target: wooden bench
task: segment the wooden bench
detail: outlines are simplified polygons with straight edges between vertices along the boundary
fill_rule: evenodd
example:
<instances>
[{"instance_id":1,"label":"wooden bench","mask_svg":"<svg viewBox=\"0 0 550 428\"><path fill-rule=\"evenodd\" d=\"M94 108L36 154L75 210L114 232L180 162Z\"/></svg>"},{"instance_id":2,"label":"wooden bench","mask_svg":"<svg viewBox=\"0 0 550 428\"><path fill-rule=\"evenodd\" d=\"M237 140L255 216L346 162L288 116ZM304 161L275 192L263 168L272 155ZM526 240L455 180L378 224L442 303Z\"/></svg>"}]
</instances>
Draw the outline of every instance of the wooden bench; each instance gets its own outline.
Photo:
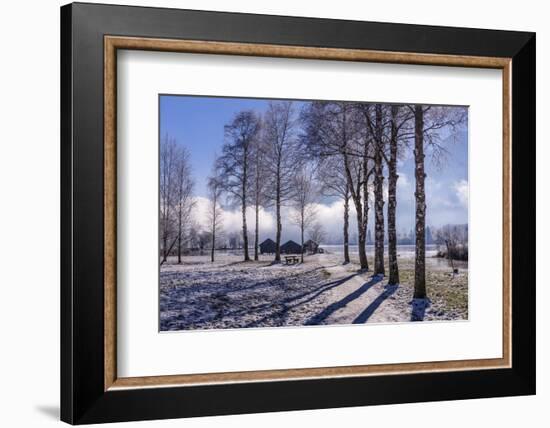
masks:
<instances>
[{"instance_id":1,"label":"wooden bench","mask_svg":"<svg viewBox=\"0 0 550 428\"><path fill-rule=\"evenodd\" d=\"M295 264L299 262L299 260L300 260L298 256L285 256L285 260L287 265L291 264Z\"/></svg>"}]
</instances>

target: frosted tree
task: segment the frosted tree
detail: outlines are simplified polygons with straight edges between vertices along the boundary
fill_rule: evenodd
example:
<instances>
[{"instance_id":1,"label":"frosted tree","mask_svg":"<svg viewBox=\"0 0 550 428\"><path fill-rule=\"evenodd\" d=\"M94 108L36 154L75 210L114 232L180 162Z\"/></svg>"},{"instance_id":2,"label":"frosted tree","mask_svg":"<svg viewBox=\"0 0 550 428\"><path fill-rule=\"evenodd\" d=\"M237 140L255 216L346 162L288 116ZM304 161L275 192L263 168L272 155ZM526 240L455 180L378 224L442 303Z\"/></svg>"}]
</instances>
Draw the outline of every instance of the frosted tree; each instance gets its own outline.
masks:
<instances>
[{"instance_id":1,"label":"frosted tree","mask_svg":"<svg viewBox=\"0 0 550 428\"><path fill-rule=\"evenodd\" d=\"M174 170L174 182L175 210L177 226L177 256L178 264L181 264L182 249L184 242L184 236L188 227L192 209L195 203L192 194L194 186L194 182L192 176L189 151L183 146L177 146Z\"/></svg>"},{"instance_id":2,"label":"frosted tree","mask_svg":"<svg viewBox=\"0 0 550 428\"><path fill-rule=\"evenodd\" d=\"M374 260L374 275L385 275L384 258L384 196L383 192L384 178L383 174L386 143L385 132L387 128L385 121L386 115L386 106L379 104L373 104L361 103L357 105L361 113L364 120L364 130L365 146L370 142L372 154L373 168L374 217L375 225L374 247L375 251Z\"/></svg>"},{"instance_id":3,"label":"frosted tree","mask_svg":"<svg viewBox=\"0 0 550 428\"><path fill-rule=\"evenodd\" d=\"M312 225L310 227L307 235L309 239L318 244L321 244L326 238L326 233L322 224L318 221L314 221Z\"/></svg>"},{"instance_id":4,"label":"frosted tree","mask_svg":"<svg viewBox=\"0 0 550 428\"><path fill-rule=\"evenodd\" d=\"M231 204L240 206L242 217L242 235L245 261L250 261L246 210L251 200L250 189L252 177L252 165L253 143L257 137L260 129L260 120L254 111L248 110L237 113L231 122L224 127L225 137L225 142L222 149L222 153L217 162L217 168L219 172L220 180Z\"/></svg>"},{"instance_id":5,"label":"frosted tree","mask_svg":"<svg viewBox=\"0 0 550 428\"><path fill-rule=\"evenodd\" d=\"M252 172L251 176L251 198L254 209L255 220L254 239L254 260L259 261L259 215L261 207L265 205L267 198L266 193L268 189L269 180L266 180L267 161L267 155L268 151L267 146L266 139L263 134L265 132L262 125L260 132L253 142L251 149L251 168Z\"/></svg>"},{"instance_id":6,"label":"frosted tree","mask_svg":"<svg viewBox=\"0 0 550 428\"><path fill-rule=\"evenodd\" d=\"M375 218L375 247L374 270L374 275L385 275L384 258L384 202L383 186L384 182L383 167L383 159L385 147L384 140L384 107L380 104L374 105L375 114L374 127L372 133L374 144L374 196Z\"/></svg>"},{"instance_id":7,"label":"frosted tree","mask_svg":"<svg viewBox=\"0 0 550 428\"><path fill-rule=\"evenodd\" d=\"M461 224L455 225L447 224L437 229L435 235L436 243L440 246L444 246L444 250L439 250L440 254L446 256L450 261L452 267L452 260L468 260L468 224Z\"/></svg>"},{"instance_id":8,"label":"frosted tree","mask_svg":"<svg viewBox=\"0 0 550 428\"><path fill-rule=\"evenodd\" d=\"M293 184L295 189L291 202L292 212L291 221L300 228L301 246L301 262L304 263L304 238L305 234L315 222L316 216L316 209L315 204L318 194L313 178L313 173L308 167L304 166L296 175L293 180Z\"/></svg>"},{"instance_id":9,"label":"frosted tree","mask_svg":"<svg viewBox=\"0 0 550 428\"><path fill-rule=\"evenodd\" d=\"M281 212L283 205L289 201L293 194L293 179L300 162L297 150L296 131L297 123L292 102L286 101L270 102L264 118L263 140L265 144L265 164L266 172L265 179L269 184L265 192L266 199L275 207L276 221L275 262L281 262L280 250L282 230L282 217Z\"/></svg>"},{"instance_id":10,"label":"frosted tree","mask_svg":"<svg viewBox=\"0 0 550 428\"><path fill-rule=\"evenodd\" d=\"M320 193L324 196L340 198L343 202L343 242L344 264L350 263L349 246L349 226L350 194L350 190L347 178L343 166L341 157L332 156L322 158L317 161L319 162L316 175L320 185ZM312 238L315 242L319 243L321 241Z\"/></svg>"},{"instance_id":11,"label":"frosted tree","mask_svg":"<svg viewBox=\"0 0 550 428\"><path fill-rule=\"evenodd\" d=\"M397 235L396 222L397 200L397 184L399 176L397 172L397 165L399 157L405 147L410 130L412 116L408 108L398 105L392 105L390 109L390 119L389 152L388 156L386 160L388 168L388 199L387 216L388 238L388 252L389 272L388 285L398 285L400 281L397 257Z\"/></svg>"},{"instance_id":12,"label":"frosted tree","mask_svg":"<svg viewBox=\"0 0 550 428\"><path fill-rule=\"evenodd\" d=\"M311 155L323 158L335 157L339 160L356 211L357 235L359 259L362 269L368 269L368 264L365 245L369 206L369 180L372 174L372 141L361 129L358 107L356 104L344 102L312 102L304 108L301 115L304 131L302 142L305 151Z\"/></svg>"},{"instance_id":13,"label":"frosted tree","mask_svg":"<svg viewBox=\"0 0 550 428\"><path fill-rule=\"evenodd\" d=\"M168 255L172 237L174 232L174 220L173 216L174 208L174 192L175 188L174 183L174 175L176 160L176 152L177 148L175 139L166 134L161 140L160 145L160 221L161 259L161 264L166 262Z\"/></svg>"},{"instance_id":14,"label":"frosted tree","mask_svg":"<svg viewBox=\"0 0 550 428\"><path fill-rule=\"evenodd\" d=\"M214 172L212 176L208 178L209 205L207 218L210 230L211 244L211 262L215 262L215 252L222 230L222 210L220 204L220 200L223 187L216 170L214 168Z\"/></svg>"}]
</instances>

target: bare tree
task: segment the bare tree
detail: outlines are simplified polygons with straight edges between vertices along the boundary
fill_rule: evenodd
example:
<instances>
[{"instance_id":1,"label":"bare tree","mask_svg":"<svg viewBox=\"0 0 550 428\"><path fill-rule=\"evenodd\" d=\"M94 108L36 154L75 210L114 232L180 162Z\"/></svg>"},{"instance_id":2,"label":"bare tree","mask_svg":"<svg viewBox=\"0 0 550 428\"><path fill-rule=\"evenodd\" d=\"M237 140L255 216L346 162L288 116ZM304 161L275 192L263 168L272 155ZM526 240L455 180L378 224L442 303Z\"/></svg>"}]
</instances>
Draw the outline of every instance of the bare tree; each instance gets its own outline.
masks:
<instances>
[{"instance_id":1,"label":"bare tree","mask_svg":"<svg viewBox=\"0 0 550 428\"><path fill-rule=\"evenodd\" d=\"M454 270L453 260L468 260L468 225L466 224L453 225L447 224L437 229L435 234L436 243L440 246L444 246L444 250L439 249L439 255L446 257L450 262L453 269Z\"/></svg>"},{"instance_id":2,"label":"bare tree","mask_svg":"<svg viewBox=\"0 0 550 428\"><path fill-rule=\"evenodd\" d=\"M270 102L264 117L264 130L263 134L266 151L265 165L270 186L266 190L266 197L275 206L276 218L276 238L275 261L279 263L281 259L280 252L282 229L281 208L293 195L293 178L299 162L296 147L296 119L292 103L288 101L281 102Z\"/></svg>"},{"instance_id":3,"label":"bare tree","mask_svg":"<svg viewBox=\"0 0 550 428\"><path fill-rule=\"evenodd\" d=\"M323 196L327 196L331 197L335 196L342 199L344 211L343 216L343 236L344 258L344 264L350 263L349 248L349 213L350 191L347 178L343 166L341 157L330 157L320 158L317 170L317 179L321 184L320 192Z\"/></svg>"},{"instance_id":4,"label":"bare tree","mask_svg":"<svg viewBox=\"0 0 550 428\"><path fill-rule=\"evenodd\" d=\"M388 285L398 285L400 281L397 257L397 240L396 221L397 199L397 183L399 176L397 173L397 165L400 149L406 140L404 139L408 131L407 125L410 123L411 117L409 110L398 105L392 105L390 114L391 116L391 126L389 142L389 159L387 159L388 171L388 200L387 215L388 237L388 250L389 272Z\"/></svg>"},{"instance_id":5,"label":"bare tree","mask_svg":"<svg viewBox=\"0 0 550 428\"><path fill-rule=\"evenodd\" d=\"M319 245L326 239L326 234L323 225L317 221L315 221L310 227L308 233L308 238L312 240L314 242Z\"/></svg>"},{"instance_id":6,"label":"bare tree","mask_svg":"<svg viewBox=\"0 0 550 428\"><path fill-rule=\"evenodd\" d=\"M178 264L181 264L181 256L184 234L188 226L189 220L194 203L192 195L194 184L191 173L190 156L188 150L182 146L177 146L176 150L175 171L174 183L175 187L175 199L177 222L177 250Z\"/></svg>"},{"instance_id":7,"label":"bare tree","mask_svg":"<svg viewBox=\"0 0 550 428\"><path fill-rule=\"evenodd\" d=\"M260 129L260 121L255 112L249 110L237 113L231 123L225 126L225 142L222 149L222 155L218 160L217 165L220 175L220 180L223 185L223 188L228 194L230 202L235 205L240 205L242 216L242 232L244 252L244 260L249 261L248 235L246 215L246 210L250 201L250 196L249 192L251 183L251 165L252 145L258 134Z\"/></svg>"},{"instance_id":8,"label":"bare tree","mask_svg":"<svg viewBox=\"0 0 550 428\"><path fill-rule=\"evenodd\" d=\"M220 235L222 227L222 210L220 206L220 201L222 190L222 184L215 168L214 173L208 180L209 201L208 223L209 221L211 240L211 262L215 262L215 251Z\"/></svg>"},{"instance_id":9,"label":"bare tree","mask_svg":"<svg viewBox=\"0 0 550 428\"><path fill-rule=\"evenodd\" d=\"M363 129L361 133L359 129L358 111L360 105L346 102L312 102L302 112L301 118L304 126L304 135L302 140L307 152L314 156L318 156L322 158L335 156L339 158L345 175L348 189L355 208L357 220L357 233L359 260L362 269L368 269L368 263L366 253L366 234L368 219L369 179L372 174L371 160L372 156L371 139Z\"/></svg>"},{"instance_id":10,"label":"bare tree","mask_svg":"<svg viewBox=\"0 0 550 428\"><path fill-rule=\"evenodd\" d=\"M377 103L374 107L374 126L371 120L368 121L369 123L374 143L374 196L375 218L375 244L374 275L385 275L384 260L384 203L383 186L384 178L383 174L384 140L383 141L384 127L383 106Z\"/></svg>"},{"instance_id":11,"label":"bare tree","mask_svg":"<svg viewBox=\"0 0 550 428\"><path fill-rule=\"evenodd\" d=\"M266 157L267 150L266 145L266 140L263 136L263 126L260 133L256 138L255 138L251 147L252 152L251 153L252 183L251 190L252 202L254 206L255 220L254 249L254 260L259 261L259 216L260 208L266 203L266 193L268 182L265 178L265 173L267 168Z\"/></svg>"},{"instance_id":12,"label":"bare tree","mask_svg":"<svg viewBox=\"0 0 550 428\"><path fill-rule=\"evenodd\" d=\"M305 234L314 223L316 214L316 209L314 204L317 197L317 191L313 179L313 174L307 167L303 167L301 171L296 175L293 181L295 190L291 204L292 204L293 213L290 220L300 228L301 238L301 261L303 264L304 258L304 238Z\"/></svg>"},{"instance_id":13,"label":"bare tree","mask_svg":"<svg viewBox=\"0 0 550 428\"><path fill-rule=\"evenodd\" d=\"M170 249L171 239L174 232L173 212L174 210L174 175L176 160L176 152L177 148L175 139L166 134L161 140L160 145L160 235L162 250L162 255L161 264L166 262Z\"/></svg>"}]
</instances>

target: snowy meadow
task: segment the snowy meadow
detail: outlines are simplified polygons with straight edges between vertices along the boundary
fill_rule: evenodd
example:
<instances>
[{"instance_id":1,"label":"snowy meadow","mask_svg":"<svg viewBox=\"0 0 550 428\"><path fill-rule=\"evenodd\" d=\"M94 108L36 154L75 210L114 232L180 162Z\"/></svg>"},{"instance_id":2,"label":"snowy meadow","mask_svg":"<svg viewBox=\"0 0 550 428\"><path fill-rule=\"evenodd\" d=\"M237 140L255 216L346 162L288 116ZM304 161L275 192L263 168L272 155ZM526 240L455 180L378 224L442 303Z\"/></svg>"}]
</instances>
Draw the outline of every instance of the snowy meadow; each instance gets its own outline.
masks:
<instances>
[{"instance_id":1,"label":"snowy meadow","mask_svg":"<svg viewBox=\"0 0 550 428\"><path fill-rule=\"evenodd\" d=\"M352 253L352 262L342 266L341 255L333 252L306 256L304 263L291 265L273 264L271 256L262 256L259 261L242 262L239 254L225 253L219 255L213 264L208 255L187 257L181 265L173 258L160 269L160 331L231 328L301 326L331 324L353 324L422 321L468 320L468 287L467 262L462 262L458 274L451 274L447 260L435 257L428 258L428 288L431 298L427 306L415 306L411 297L414 287L414 258L406 251L401 259L403 280L399 286L391 286L382 278L360 270L359 261Z\"/></svg>"}]
</instances>

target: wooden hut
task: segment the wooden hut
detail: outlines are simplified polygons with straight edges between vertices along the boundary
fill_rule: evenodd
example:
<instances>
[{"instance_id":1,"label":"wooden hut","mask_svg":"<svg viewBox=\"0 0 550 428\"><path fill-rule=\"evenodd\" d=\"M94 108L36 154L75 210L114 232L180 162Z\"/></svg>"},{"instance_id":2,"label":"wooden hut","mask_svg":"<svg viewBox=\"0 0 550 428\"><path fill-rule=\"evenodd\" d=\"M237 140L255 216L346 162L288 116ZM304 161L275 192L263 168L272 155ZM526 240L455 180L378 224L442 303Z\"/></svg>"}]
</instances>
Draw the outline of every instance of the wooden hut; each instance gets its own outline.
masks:
<instances>
[{"instance_id":1,"label":"wooden hut","mask_svg":"<svg viewBox=\"0 0 550 428\"><path fill-rule=\"evenodd\" d=\"M259 244L261 254L274 254L276 251L276 243L272 240L268 238L269 239L264 240L261 244Z\"/></svg>"},{"instance_id":2,"label":"wooden hut","mask_svg":"<svg viewBox=\"0 0 550 428\"><path fill-rule=\"evenodd\" d=\"M303 250L304 253L312 254L316 254L318 252L319 246L316 242L310 239L304 243Z\"/></svg>"},{"instance_id":3,"label":"wooden hut","mask_svg":"<svg viewBox=\"0 0 550 428\"><path fill-rule=\"evenodd\" d=\"M300 254L302 249L300 245L295 242L291 240L289 240L284 244L280 247L281 253L284 254Z\"/></svg>"}]
</instances>

